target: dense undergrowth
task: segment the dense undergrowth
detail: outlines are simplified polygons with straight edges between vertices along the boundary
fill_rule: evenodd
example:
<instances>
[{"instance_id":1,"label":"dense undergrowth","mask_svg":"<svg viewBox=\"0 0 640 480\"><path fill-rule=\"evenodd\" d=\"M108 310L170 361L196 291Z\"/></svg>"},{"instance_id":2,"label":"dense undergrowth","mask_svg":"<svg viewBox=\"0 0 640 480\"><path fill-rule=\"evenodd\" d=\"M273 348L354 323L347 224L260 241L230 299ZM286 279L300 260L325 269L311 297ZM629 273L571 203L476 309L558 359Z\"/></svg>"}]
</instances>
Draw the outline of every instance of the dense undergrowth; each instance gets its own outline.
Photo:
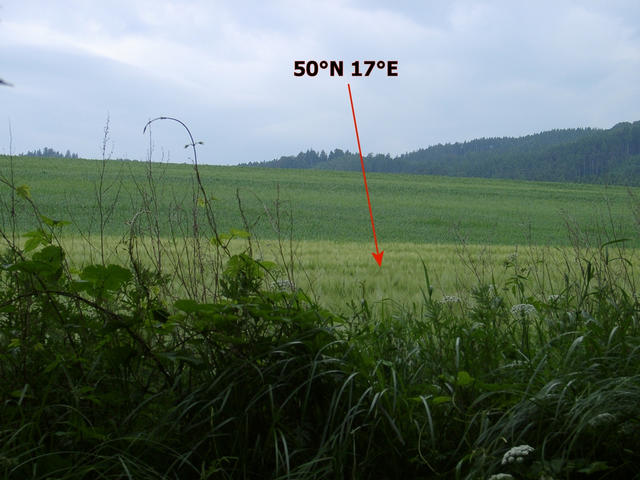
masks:
<instances>
[{"instance_id":1,"label":"dense undergrowth","mask_svg":"<svg viewBox=\"0 0 640 480\"><path fill-rule=\"evenodd\" d=\"M503 284L480 280L469 303L456 297L434 298L426 264L423 303L411 306L363 301L351 305L351 315L330 314L295 287L290 267L258 260L249 231L218 232L213 211L195 180L191 240L172 265L169 246L157 243L154 251L138 250L141 234L153 235L153 200L141 207L148 230L140 231L142 222L133 218L128 232L129 261L120 265L99 261L73 270L56 234L65 225L40 213L26 186L15 186L7 175L5 206L26 202L41 226L21 239L5 218L0 276L0 473L4 478L39 479L372 478L524 478L634 478L640 464L640 306L634 284L633 266L618 243L575 251L575 258L566 258L564 289L541 293L515 256L506 266L511 273ZM243 252L229 252L228 240L240 237L247 241ZM204 269L211 269L210 283L200 285Z\"/></svg>"}]
</instances>

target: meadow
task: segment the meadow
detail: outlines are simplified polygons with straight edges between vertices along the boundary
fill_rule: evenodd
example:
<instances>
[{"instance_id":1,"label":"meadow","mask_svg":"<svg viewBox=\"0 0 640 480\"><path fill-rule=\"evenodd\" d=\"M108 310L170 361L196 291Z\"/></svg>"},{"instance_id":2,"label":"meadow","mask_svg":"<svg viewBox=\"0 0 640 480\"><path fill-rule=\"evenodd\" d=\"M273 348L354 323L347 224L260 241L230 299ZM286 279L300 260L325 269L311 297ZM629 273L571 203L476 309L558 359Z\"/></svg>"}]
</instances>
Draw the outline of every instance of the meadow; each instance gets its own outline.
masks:
<instances>
[{"instance_id":1,"label":"meadow","mask_svg":"<svg viewBox=\"0 0 640 480\"><path fill-rule=\"evenodd\" d=\"M360 173L217 166L201 165L200 170L203 185L210 196L219 231L248 230L263 243L260 258L295 263L295 283L331 309L342 312L348 300L360 300L364 291L372 300L391 299L408 304L421 301L423 284L422 261L426 263L438 294L465 296L473 282L505 276L504 261L517 252L530 263L539 263L541 258L562 257L572 245L596 247L612 239L628 239L623 246L634 250L638 245L635 189L589 185L388 174L368 174L369 186L380 249L385 251L382 270L378 268L369 253L375 250L362 178ZM15 185L27 185L41 212L53 219L71 221L60 233L70 248L80 249L74 258L92 260L97 249L87 247L84 239L103 235L108 254L115 255L117 245L129 234L129 224L136 214L152 208L143 199L153 197L154 233L163 237L188 236L193 232L172 230L171 223L187 222L192 214L191 205L202 200L200 191L194 194L193 166L184 164L16 157L13 161ZM16 230L24 232L35 228L35 220L24 204L16 219ZM9 157L0 157L0 171L8 171ZM287 258L282 258L277 239L287 244ZM99 187L104 212L102 222L98 205ZM245 219L239 215L239 198Z\"/></svg>"},{"instance_id":2,"label":"meadow","mask_svg":"<svg viewBox=\"0 0 640 480\"><path fill-rule=\"evenodd\" d=\"M197 176L190 165L4 157L0 159L1 194L0 331L0 474L5 478L263 479L414 478L514 479L637 478L640 461L640 292L637 288L637 191L601 186L462 179L381 174L368 177L379 242L385 254L381 269L374 262L369 217L360 174L201 166Z\"/></svg>"},{"instance_id":3,"label":"meadow","mask_svg":"<svg viewBox=\"0 0 640 480\"><path fill-rule=\"evenodd\" d=\"M633 239L629 246L638 246L633 202L626 187L614 186L512 181L373 173L367 176L378 238L381 248L392 242L423 244L458 244L462 238L467 244L490 245L571 245L567 225L575 225L594 240L606 229L613 237ZM203 186L213 200L220 229L244 228L238 216L237 190L249 221L256 222L255 235L265 239L276 238L276 233L265 212L265 207L271 211L277 200L293 217L293 236L297 241L362 242L374 247L361 173L229 167L201 165L200 170ZM13 163L15 185L27 184L42 212L56 218L73 221L78 231L96 233L97 189L101 181L107 191L103 194L105 206L119 193L113 213L104 234L121 235L127 222L143 207L140 192L153 179L163 233L168 233L167 222L177 206L190 205L192 200L193 170L190 165L125 161L107 161L103 168L102 161L16 157ZM24 230L33 227L30 215L19 215L18 230ZM0 171L8 172L8 157L0 155Z\"/></svg>"}]
</instances>

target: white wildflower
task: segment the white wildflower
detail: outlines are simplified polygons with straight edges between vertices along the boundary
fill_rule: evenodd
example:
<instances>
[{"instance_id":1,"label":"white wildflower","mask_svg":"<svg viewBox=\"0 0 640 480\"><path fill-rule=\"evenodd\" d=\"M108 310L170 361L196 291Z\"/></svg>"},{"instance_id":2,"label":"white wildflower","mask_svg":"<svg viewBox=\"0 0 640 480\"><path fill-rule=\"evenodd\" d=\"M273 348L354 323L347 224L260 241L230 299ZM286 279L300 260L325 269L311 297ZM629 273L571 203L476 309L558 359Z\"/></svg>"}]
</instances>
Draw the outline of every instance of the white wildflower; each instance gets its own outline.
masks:
<instances>
[{"instance_id":1,"label":"white wildflower","mask_svg":"<svg viewBox=\"0 0 640 480\"><path fill-rule=\"evenodd\" d=\"M451 295L444 295L440 301L443 304L459 303L462 301L459 297Z\"/></svg>"},{"instance_id":2,"label":"white wildflower","mask_svg":"<svg viewBox=\"0 0 640 480\"><path fill-rule=\"evenodd\" d=\"M553 294L548 296L547 300L549 303L553 303L559 301L561 297L561 296L557 294Z\"/></svg>"},{"instance_id":3,"label":"white wildflower","mask_svg":"<svg viewBox=\"0 0 640 480\"><path fill-rule=\"evenodd\" d=\"M537 312L535 306L528 304L515 304L511 309L511 314L518 317L533 315Z\"/></svg>"},{"instance_id":4,"label":"white wildflower","mask_svg":"<svg viewBox=\"0 0 640 480\"><path fill-rule=\"evenodd\" d=\"M290 290L291 291L295 291L296 287L294 283L287 279L279 279L274 282L274 286L279 290L284 291Z\"/></svg>"},{"instance_id":5,"label":"white wildflower","mask_svg":"<svg viewBox=\"0 0 640 480\"><path fill-rule=\"evenodd\" d=\"M519 445L508 450L504 455L502 459L502 465L506 465L516 463L522 463L524 460L524 458L534 451L534 448L528 445Z\"/></svg>"},{"instance_id":6,"label":"white wildflower","mask_svg":"<svg viewBox=\"0 0 640 480\"><path fill-rule=\"evenodd\" d=\"M494 474L489 477L488 480L513 480L514 478L511 474L503 473L497 473L499 474Z\"/></svg>"}]
</instances>

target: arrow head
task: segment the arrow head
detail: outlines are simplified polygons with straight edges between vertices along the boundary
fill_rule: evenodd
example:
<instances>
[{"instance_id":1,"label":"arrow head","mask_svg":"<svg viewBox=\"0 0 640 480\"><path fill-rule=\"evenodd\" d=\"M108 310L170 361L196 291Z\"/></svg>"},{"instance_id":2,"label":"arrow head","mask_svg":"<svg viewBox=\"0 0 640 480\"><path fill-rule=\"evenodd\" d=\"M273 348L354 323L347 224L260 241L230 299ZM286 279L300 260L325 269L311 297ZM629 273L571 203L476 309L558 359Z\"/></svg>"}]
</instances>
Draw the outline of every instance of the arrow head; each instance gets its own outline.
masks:
<instances>
[{"instance_id":1,"label":"arrow head","mask_svg":"<svg viewBox=\"0 0 640 480\"><path fill-rule=\"evenodd\" d=\"M372 254L376 261L380 268L381 266L382 260L384 252L384 251L379 252L381 253L373 253L372 251Z\"/></svg>"}]
</instances>

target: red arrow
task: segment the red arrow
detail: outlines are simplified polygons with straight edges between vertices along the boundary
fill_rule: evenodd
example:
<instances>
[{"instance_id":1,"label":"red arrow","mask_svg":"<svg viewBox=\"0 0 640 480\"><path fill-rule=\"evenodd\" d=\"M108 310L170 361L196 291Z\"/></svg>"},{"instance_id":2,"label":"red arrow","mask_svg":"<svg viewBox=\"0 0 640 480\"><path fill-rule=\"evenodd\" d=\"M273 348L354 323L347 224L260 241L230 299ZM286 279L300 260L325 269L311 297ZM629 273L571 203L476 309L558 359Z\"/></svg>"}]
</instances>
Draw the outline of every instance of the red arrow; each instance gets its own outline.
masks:
<instances>
[{"instance_id":1,"label":"red arrow","mask_svg":"<svg viewBox=\"0 0 640 480\"><path fill-rule=\"evenodd\" d=\"M355 129L358 146L362 169L365 190L367 198L373 233L374 243L375 241L376 252L372 254L376 261L380 268L381 266L384 251L379 251L371 205L368 189L365 170L363 158L361 148L357 125L355 113L350 86L348 83L348 88Z\"/></svg>"}]
</instances>

